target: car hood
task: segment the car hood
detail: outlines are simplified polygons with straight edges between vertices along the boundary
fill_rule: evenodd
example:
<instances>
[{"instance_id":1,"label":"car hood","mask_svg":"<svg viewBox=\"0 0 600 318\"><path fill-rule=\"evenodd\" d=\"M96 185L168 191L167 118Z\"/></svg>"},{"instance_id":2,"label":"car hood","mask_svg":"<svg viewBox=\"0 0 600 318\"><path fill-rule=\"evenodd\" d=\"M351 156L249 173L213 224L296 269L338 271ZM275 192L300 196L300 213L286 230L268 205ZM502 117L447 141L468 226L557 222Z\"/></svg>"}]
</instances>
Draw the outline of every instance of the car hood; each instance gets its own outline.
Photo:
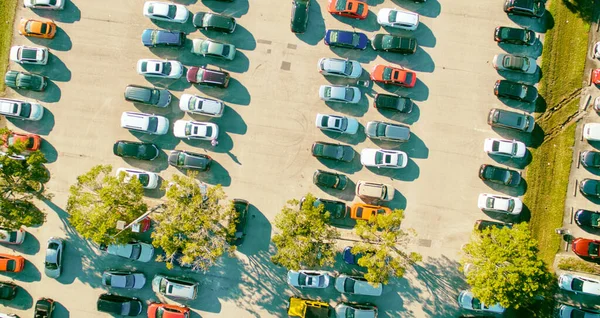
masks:
<instances>
[{"instance_id":1,"label":"car hood","mask_svg":"<svg viewBox=\"0 0 600 318\"><path fill-rule=\"evenodd\" d=\"M580 186L581 190L587 194L590 195L598 195L598 190L599 181L592 179L585 179L581 181Z\"/></svg>"},{"instance_id":2,"label":"car hood","mask_svg":"<svg viewBox=\"0 0 600 318\"><path fill-rule=\"evenodd\" d=\"M16 46L12 46L10 50L10 60L17 61L18 59L20 48L21 47Z\"/></svg>"},{"instance_id":3,"label":"car hood","mask_svg":"<svg viewBox=\"0 0 600 318\"><path fill-rule=\"evenodd\" d=\"M583 132L584 139L596 141L600 141L600 123L589 123L584 125Z\"/></svg>"},{"instance_id":4,"label":"car hood","mask_svg":"<svg viewBox=\"0 0 600 318\"><path fill-rule=\"evenodd\" d=\"M39 104L33 103L31 103L31 112L29 118L31 120L39 120L43 117L44 111L44 107Z\"/></svg>"},{"instance_id":5,"label":"car hood","mask_svg":"<svg viewBox=\"0 0 600 318\"><path fill-rule=\"evenodd\" d=\"M347 120L347 128L345 133L352 134L353 134L357 133L359 126L359 125L358 121L354 118L348 117Z\"/></svg>"},{"instance_id":6,"label":"car hood","mask_svg":"<svg viewBox=\"0 0 600 318\"><path fill-rule=\"evenodd\" d=\"M591 151L585 151L581 156L583 162L586 166L591 167L595 167L600 166L600 153L595 152Z\"/></svg>"},{"instance_id":7,"label":"car hood","mask_svg":"<svg viewBox=\"0 0 600 318\"><path fill-rule=\"evenodd\" d=\"M156 130L156 134L163 135L167 133L169 128L169 120L165 117L161 116L157 116L158 120L157 128Z\"/></svg>"},{"instance_id":8,"label":"car hood","mask_svg":"<svg viewBox=\"0 0 600 318\"><path fill-rule=\"evenodd\" d=\"M173 127L173 133L175 137L178 137L183 138L187 137L185 131L186 126L188 122L189 121L181 120L176 120Z\"/></svg>"},{"instance_id":9,"label":"car hood","mask_svg":"<svg viewBox=\"0 0 600 318\"><path fill-rule=\"evenodd\" d=\"M389 15L392 10L393 9L386 8L384 8L380 10L379 11L377 14L377 22L380 23L389 23Z\"/></svg>"}]
</instances>

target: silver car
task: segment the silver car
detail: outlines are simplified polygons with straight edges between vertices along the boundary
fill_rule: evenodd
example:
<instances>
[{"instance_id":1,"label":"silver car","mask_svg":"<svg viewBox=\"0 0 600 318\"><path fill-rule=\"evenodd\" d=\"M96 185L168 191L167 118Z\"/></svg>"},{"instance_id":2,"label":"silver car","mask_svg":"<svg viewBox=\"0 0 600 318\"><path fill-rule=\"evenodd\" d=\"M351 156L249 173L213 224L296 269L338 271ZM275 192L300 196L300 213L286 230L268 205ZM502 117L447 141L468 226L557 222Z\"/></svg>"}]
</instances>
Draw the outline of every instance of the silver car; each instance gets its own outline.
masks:
<instances>
[{"instance_id":1,"label":"silver car","mask_svg":"<svg viewBox=\"0 0 600 318\"><path fill-rule=\"evenodd\" d=\"M53 237L49 238L47 243L45 260L44 267L44 271L47 276L53 278L57 278L61 275L62 265L62 258L64 251L64 239L60 238Z\"/></svg>"},{"instance_id":2,"label":"silver car","mask_svg":"<svg viewBox=\"0 0 600 318\"><path fill-rule=\"evenodd\" d=\"M305 288L324 288L328 287L331 279L328 273L324 271L304 270L294 271L296 270L289 270L287 276L287 280L288 284L294 287Z\"/></svg>"},{"instance_id":3,"label":"silver car","mask_svg":"<svg viewBox=\"0 0 600 318\"><path fill-rule=\"evenodd\" d=\"M373 285L370 284L367 280L362 277L354 276L350 276L342 274L336 278L335 284L335 288L341 293L353 294L358 295L380 296L382 294L383 288L382 284L380 283Z\"/></svg>"},{"instance_id":4,"label":"silver car","mask_svg":"<svg viewBox=\"0 0 600 318\"><path fill-rule=\"evenodd\" d=\"M359 62L354 60L335 58L321 58L318 62L318 70L322 75L342 77L356 79L360 77L362 73L362 68Z\"/></svg>"},{"instance_id":5,"label":"silver car","mask_svg":"<svg viewBox=\"0 0 600 318\"><path fill-rule=\"evenodd\" d=\"M393 124L377 121L371 121L367 123L365 129L365 133L369 138L388 141L405 142L409 140L410 136L410 128L407 126Z\"/></svg>"},{"instance_id":6,"label":"silver car","mask_svg":"<svg viewBox=\"0 0 600 318\"><path fill-rule=\"evenodd\" d=\"M225 59L226 60L233 60L236 53L236 49L234 45L230 44L223 43L208 39L193 39L191 53L197 54L199 55Z\"/></svg>"},{"instance_id":7,"label":"silver car","mask_svg":"<svg viewBox=\"0 0 600 318\"><path fill-rule=\"evenodd\" d=\"M152 258L154 253L154 249L152 245L146 243L140 242L132 242L124 245L109 245L107 248L107 253L109 254L142 262L149 262Z\"/></svg>"},{"instance_id":8,"label":"silver car","mask_svg":"<svg viewBox=\"0 0 600 318\"><path fill-rule=\"evenodd\" d=\"M139 273L124 271L116 271L112 270L110 271L105 271L102 276L102 284L105 286L117 288L136 289L140 289L144 287L146 280L144 273Z\"/></svg>"},{"instance_id":9,"label":"silver car","mask_svg":"<svg viewBox=\"0 0 600 318\"><path fill-rule=\"evenodd\" d=\"M498 54L494 56L492 63L494 68L500 71L513 71L520 72L528 74L532 74L536 73L538 67L534 58L523 56L519 56L508 54Z\"/></svg>"},{"instance_id":10,"label":"silver car","mask_svg":"<svg viewBox=\"0 0 600 318\"><path fill-rule=\"evenodd\" d=\"M315 122L316 127L320 129L339 133L348 134L354 134L358 131L359 123L355 118L343 116L333 115L317 114Z\"/></svg>"},{"instance_id":11,"label":"silver car","mask_svg":"<svg viewBox=\"0 0 600 318\"><path fill-rule=\"evenodd\" d=\"M352 103L353 104L359 103L361 99L361 93L359 88L350 86L328 85L321 85L319 91L319 96L322 100L332 102Z\"/></svg>"}]
</instances>

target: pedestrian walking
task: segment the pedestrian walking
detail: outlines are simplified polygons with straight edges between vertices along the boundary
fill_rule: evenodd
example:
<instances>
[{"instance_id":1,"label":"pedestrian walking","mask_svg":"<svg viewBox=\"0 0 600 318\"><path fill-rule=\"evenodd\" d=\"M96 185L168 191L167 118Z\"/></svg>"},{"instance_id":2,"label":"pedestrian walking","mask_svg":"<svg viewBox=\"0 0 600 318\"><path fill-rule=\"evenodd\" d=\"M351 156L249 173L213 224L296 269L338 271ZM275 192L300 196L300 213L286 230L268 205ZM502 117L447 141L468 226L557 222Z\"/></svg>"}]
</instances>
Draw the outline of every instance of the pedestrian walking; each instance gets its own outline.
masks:
<instances>
[{"instance_id":1,"label":"pedestrian walking","mask_svg":"<svg viewBox=\"0 0 600 318\"><path fill-rule=\"evenodd\" d=\"M215 139L214 138L211 142L211 144L214 148L215 147L218 145L218 141Z\"/></svg>"}]
</instances>

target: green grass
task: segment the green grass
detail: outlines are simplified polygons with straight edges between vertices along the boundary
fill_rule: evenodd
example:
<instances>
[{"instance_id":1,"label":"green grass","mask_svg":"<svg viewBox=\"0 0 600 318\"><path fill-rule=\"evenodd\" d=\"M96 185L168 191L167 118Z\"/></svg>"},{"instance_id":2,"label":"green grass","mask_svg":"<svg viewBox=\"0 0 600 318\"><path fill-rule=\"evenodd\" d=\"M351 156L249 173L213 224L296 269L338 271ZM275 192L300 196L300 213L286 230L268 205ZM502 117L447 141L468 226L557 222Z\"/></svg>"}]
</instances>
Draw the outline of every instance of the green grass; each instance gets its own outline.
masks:
<instances>
[{"instance_id":1,"label":"green grass","mask_svg":"<svg viewBox=\"0 0 600 318\"><path fill-rule=\"evenodd\" d=\"M18 1L14 0L0 0L0 18L1 16L0 25L0 73L3 77L6 71L8 63L10 46L12 38L13 31L14 17L16 8ZM4 95L5 86L3 79L0 83L0 95Z\"/></svg>"},{"instance_id":2,"label":"green grass","mask_svg":"<svg viewBox=\"0 0 600 318\"><path fill-rule=\"evenodd\" d=\"M567 258L563 258L559 260L558 264L558 268L562 270L574 271L579 272L587 273L596 275L600 275L600 266L589 262L574 258L569 257Z\"/></svg>"}]
</instances>

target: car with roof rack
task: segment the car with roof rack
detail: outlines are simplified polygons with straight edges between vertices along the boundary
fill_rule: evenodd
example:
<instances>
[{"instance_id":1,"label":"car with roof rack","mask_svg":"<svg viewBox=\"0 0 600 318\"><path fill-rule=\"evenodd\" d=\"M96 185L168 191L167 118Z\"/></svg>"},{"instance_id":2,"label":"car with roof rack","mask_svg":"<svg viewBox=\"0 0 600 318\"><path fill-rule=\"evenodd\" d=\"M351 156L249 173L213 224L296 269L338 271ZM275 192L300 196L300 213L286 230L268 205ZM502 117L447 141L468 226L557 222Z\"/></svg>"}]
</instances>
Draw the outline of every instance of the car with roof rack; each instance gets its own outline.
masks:
<instances>
[{"instance_id":1,"label":"car with roof rack","mask_svg":"<svg viewBox=\"0 0 600 318\"><path fill-rule=\"evenodd\" d=\"M158 29L145 29L142 33L141 38L142 44L147 47L158 47L162 46L171 47L180 47L184 45L186 39L186 35L184 32Z\"/></svg>"},{"instance_id":2,"label":"car with roof rack","mask_svg":"<svg viewBox=\"0 0 600 318\"><path fill-rule=\"evenodd\" d=\"M219 70L212 69L205 66L197 67L198 66L193 66L188 69L186 77L187 81L194 84L204 85L213 87L226 88L228 87L230 79L230 75L228 72Z\"/></svg>"},{"instance_id":3,"label":"car with roof rack","mask_svg":"<svg viewBox=\"0 0 600 318\"><path fill-rule=\"evenodd\" d=\"M228 16L220 14L209 12L199 12L194 14L192 22L193 22L194 27L201 29L208 30L217 31L227 33L233 33L235 29L237 24L235 18Z\"/></svg>"},{"instance_id":4,"label":"car with roof rack","mask_svg":"<svg viewBox=\"0 0 600 318\"><path fill-rule=\"evenodd\" d=\"M47 86L48 82L45 76L20 71L8 70L5 75L4 81L6 85L13 88L37 91L44 91Z\"/></svg>"},{"instance_id":5,"label":"car with roof rack","mask_svg":"<svg viewBox=\"0 0 600 318\"><path fill-rule=\"evenodd\" d=\"M165 117L158 115L136 112L123 112L121 118L121 127L134 131L150 134L159 135L163 135L167 133L169 128L169 120Z\"/></svg>"},{"instance_id":6,"label":"car with roof rack","mask_svg":"<svg viewBox=\"0 0 600 318\"><path fill-rule=\"evenodd\" d=\"M43 117L44 111L44 107L38 103L34 103L21 100L12 99L0 98L0 115L25 120L39 121Z\"/></svg>"},{"instance_id":7,"label":"car with roof rack","mask_svg":"<svg viewBox=\"0 0 600 318\"><path fill-rule=\"evenodd\" d=\"M49 50L44 47L35 47L20 45L11 47L9 56L11 61L22 64L29 64L46 65L48 61L49 57Z\"/></svg>"}]
</instances>

